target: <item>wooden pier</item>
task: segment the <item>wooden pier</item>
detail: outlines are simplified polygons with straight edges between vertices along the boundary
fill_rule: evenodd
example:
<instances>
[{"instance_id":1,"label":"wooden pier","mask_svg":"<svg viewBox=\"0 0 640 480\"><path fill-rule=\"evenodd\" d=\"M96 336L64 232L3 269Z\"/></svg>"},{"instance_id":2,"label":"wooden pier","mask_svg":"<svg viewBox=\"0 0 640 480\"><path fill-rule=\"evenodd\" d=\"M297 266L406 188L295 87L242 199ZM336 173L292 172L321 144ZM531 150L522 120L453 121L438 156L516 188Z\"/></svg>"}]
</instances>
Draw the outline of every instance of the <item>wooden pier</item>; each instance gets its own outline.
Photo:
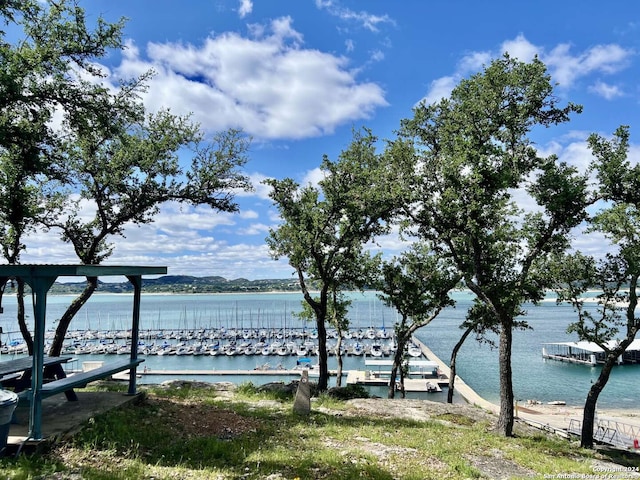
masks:
<instances>
[{"instance_id":1,"label":"wooden pier","mask_svg":"<svg viewBox=\"0 0 640 480\"><path fill-rule=\"evenodd\" d=\"M415 358L408 359L409 374L404 378L404 390L407 392L414 392L433 393L442 392L442 387L449 384L448 376L441 371L440 367L443 362L430 360L436 356L430 351L426 352L423 348L423 344L414 339L414 343L420 347L422 354L427 360ZM365 366L373 368L365 370L354 370L349 372L347 378L347 384L357 384L367 386L388 386L391 380L391 368L393 364L393 360L379 359L365 359ZM399 384L395 386L399 389Z\"/></svg>"},{"instance_id":2,"label":"wooden pier","mask_svg":"<svg viewBox=\"0 0 640 480\"><path fill-rule=\"evenodd\" d=\"M435 377L429 378L404 378L404 387L406 392L425 392L429 393L442 392L441 384L447 384L448 380L439 379ZM353 370L348 372L346 384L355 384L367 386L388 386L390 380L389 376L373 374L369 371Z\"/></svg>"},{"instance_id":3,"label":"wooden pier","mask_svg":"<svg viewBox=\"0 0 640 480\"><path fill-rule=\"evenodd\" d=\"M220 376L247 375L255 376L260 375L280 375L301 376L302 370L298 369L278 369L232 370L176 370L154 369L148 369L144 370L139 370L138 374L151 376L155 375L166 376L164 375L173 376L207 376L216 375Z\"/></svg>"},{"instance_id":4,"label":"wooden pier","mask_svg":"<svg viewBox=\"0 0 640 480\"><path fill-rule=\"evenodd\" d=\"M265 369L245 370L241 369L235 370L179 370L157 369L148 369L139 369L136 373L138 377L151 376L168 376L173 377L196 376L280 376L297 377L301 376L303 369ZM119 380L128 379L129 372L125 372L113 376L114 379ZM309 373L310 377L318 376L318 369L306 369ZM337 370L330 370L329 375L335 377L337 374Z\"/></svg>"}]
</instances>

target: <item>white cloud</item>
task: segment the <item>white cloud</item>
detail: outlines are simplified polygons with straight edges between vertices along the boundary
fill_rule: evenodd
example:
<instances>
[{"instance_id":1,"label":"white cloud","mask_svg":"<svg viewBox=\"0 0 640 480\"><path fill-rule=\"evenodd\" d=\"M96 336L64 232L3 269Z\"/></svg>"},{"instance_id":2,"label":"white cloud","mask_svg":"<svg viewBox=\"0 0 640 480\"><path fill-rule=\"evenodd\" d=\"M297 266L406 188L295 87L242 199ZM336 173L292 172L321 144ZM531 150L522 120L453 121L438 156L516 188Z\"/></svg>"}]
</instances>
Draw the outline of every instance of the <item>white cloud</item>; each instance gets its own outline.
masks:
<instances>
[{"instance_id":1,"label":"white cloud","mask_svg":"<svg viewBox=\"0 0 640 480\"><path fill-rule=\"evenodd\" d=\"M490 52L473 52L464 56L458 63L455 76L458 81L462 76L479 71L492 60L493 56Z\"/></svg>"},{"instance_id":2,"label":"white cloud","mask_svg":"<svg viewBox=\"0 0 640 480\"><path fill-rule=\"evenodd\" d=\"M206 206L199 206L195 207L172 202L167 202L162 205L160 209L160 213L154 217L153 228L159 231L175 234L188 230L203 231L208 231L220 226L231 226L236 224L238 217L236 213L221 212L217 212Z\"/></svg>"},{"instance_id":3,"label":"white cloud","mask_svg":"<svg viewBox=\"0 0 640 480\"><path fill-rule=\"evenodd\" d=\"M322 170L318 167L311 170L306 173L304 177L300 183L302 187L308 186L317 187L320 181L326 177L326 172Z\"/></svg>"},{"instance_id":4,"label":"white cloud","mask_svg":"<svg viewBox=\"0 0 640 480\"><path fill-rule=\"evenodd\" d=\"M624 95L622 91L619 87L615 85L611 85L601 81L597 81L596 83L589 88L590 91L609 100L619 97Z\"/></svg>"},{"instance_id":5,"label":"white cloud","mask_svg":"<svg viewBox=\"0 0 640 480\"><path fill-rule=\"evenodd\" d=\"M630 165L635 165L640 164L640 145L635 144L631 144L633 145L630 145L629 150L627 157L630 163Z\"/></svg>"},{"instance_id":6,"label":"white cloud","mask_svg":"<svg viewBox=\"0 0 640 480\"><path fill-rule=\"evenodd\" d=\"M626 67L632 52L617 45L601 45L593 47L578 55L572 55L570 51L571 47L569 44L560 44L549 53L541 58L548 66L554 79L559 85L567 88L571 87L576 80L592 73L597 72L608 74L614 73Z\"/></svg>"},{"instance_id":7,"label":"white cloud","mask_svg":"<svg viewBox=\"0 0 640 480\"><path fill-rule=\"evenodd\" d=\"M217 251L201 254L188 254L172 259L169 263L169 274L185 274L197 276L214 275L219 275L228 279L245 278L253 279L276 278L288 278L294 272L285 259L277 261L270 259L268 248L265 244L259 245L242 244L221 246Z\"/></svg>"},{"instance_id":8,"label":"white cloud","mask_svg":"<svg viewBox=\"0 0 640 480\"><path fill-rule=\"evenodd\" d=\"M269 231L270 226L265 224L259 223L254 223L245 228L238 229L238 233L242 235L262 235L266 237L266 235Z\"/></svg>"},{"instance_id":9,"label":"white cloud","mask_svg":"<svg viewBox=\"0 0 640 480\"><path fill-rule=\"evenodd\" d=\"M369 118L377 108L387 105L382 88L373 82L358 82L355 70L349 70L349 59L310 49L302 48L303 36L293 28L289 16L274 20L265 30L253 29L255 37L249 38L230 32L207 38L202 45L179 43L149 43L146 48L146 60L137 47L130 42L122 63L114 72L114 77L130 77L154 68L157 73L144 97L145 104L152 112L166 106L178 114L193 113L193 118L206 129L216 131L238 126L255 137L298 139L332 133L337 126L357 120Z\"/></svg>"},{"instance_id":10,"label":"white cloud","mask_svg":"<svg viewBox=\"0 0 640 480\"><path fill-rule=\"evenodd\" d=\"M259 213L254 210L243 210L238 213L238 215L243 219L254 219L259 218Z\"/></svg>"},{"instance_id":11,"label":"white cloud","mask_svg":"<svg viewBox=\"0 0 640 480\"><path fill-rule=\"evenodd\" d=\"M265 175L260 173L252 173L248 175L250 183L253 187L253 191L249 192L239 189L234 190L234 194L237 198L248 197L256 198L261 199L268 199L269 197L270 188L262 182L269 177Z\"/></svg>"},{"instance_id":12,"label":"white cloud","mask_svg":"<svg viewBox=\"0 0 640 480\"><path fill-rule=\"evenodd\" d=\"M470 74L480 71L494 59L506 53L512 57L528 63L536 56L546 64L553 81L558 83L560 87L571 88L576 81L593 73L608 74L613 74L625 68L628 64L633 51L614 44L598 45L590 48L581 53L575 54L571 52L571 44L559 44L547 52L543 47L532 44L524 35L520 34L514 39L503 42L497 50L492 52L472 52L466 55L459 61L453 74L432 81L429 90L422 100L431 103L449 96L453 88L464 78ZM622 95L622 91L618 88L599 81L589 90L608 99Z\"/></svg>"},{"instance_id":13,"label":"white cloud","mask_svg":"<svg viewBox=\"0 0 640 480\"><path fill-rule=\"evenodd\" d=\"M244 18L245 17L252 12L253 8L253 2L250 0L240 0L240 6L238 11L240 18Z\"/></svg>"},{"instance_id":14,"label":"white cloud","mask_svg":"<svg viewBox=\"0 0 640 480\"><path fill-rule=\"evenodd\" d=\"M357 12L345 7L340 6L338 2L327 0L316 0L316 4L317 8L326 10L329 14L347 22L353 22L372 32L379 32L379 25L386 24L395 25L395 21L387 14L381 15L372 14L365 11L359 11Z\"/></svg>"},{"instance_id":15,"label":"white cloud","mask_svg":"<svg viewBox=\"0 0 640 480\"><path fill-rule=\"evenodd\" d=\"M270 258L267 246L263 242L259 245L251 245L246 242L232 245L227 242L223 229L232 228L235 233L246 236L266 236L269 227L259 222L238 225L241 221L258 219L259 215L253 210L243 210L240 214L216 213L205 207L181 207L176 204L164 204L154 223L140 226L130 225L125 229L125 237L114 237L107 239L116 243L114 253L104 264L168 265L170 274L207 275L220 275L226 278L244 277L253 279L266 278L286 278L292 271L285 261L276 262ZM78 262L70 244L60 241L59 232L54 231L47 233L39 232L24 239L29 248L21 260L25 263L39 263L74 264Z\"/></svg>"},{"instance_id":16,"label":"white cloud","mask_svg":"<svg viewBox=\"0 0 640 480\"><path fill-rule=\"evenodd\" d=\"M347 52L351 52L354 51L355 47L355 44L353 40L351 39L349 39L345 41L345 47Z\"/></svg>"},{"instance_id":17,"label":"white cloud","mask_svg":"<svg viewBox=\"0 0 640 480\"><path fill-rule=\"evenodd\" d=\"M382 61L385 57L385 55L382 51L378 50L374 50L371 54L371 61L376 62Z\"/></svg>"},{"instance_id":18,"label":"white cloud","mask_svg":"<svg viewBox=\"0 0 640 480\"><path fill-rule=\"evenodd\" d=\"M457 77L451 76L445 76L432 81L428 92L426 96L419 101L427 104L430 104L438 102L444 98L448 97L459 80Z\"/></svg>"},{"instance_id":19,"label":"white cloud","mask_svg":"<svg viewBox=\"0 0 640 480\"><path fill-rule=\"evenodd\" d=\"M529 62L533 60L535 56L540 54L540 47L538 47L529 42L521 33L513 40L504 41L500 49L502 53L507 53L512 57L524 62ZM485 60L484 63L487 64L490 60Z\"/></svg>"}]
</instances>

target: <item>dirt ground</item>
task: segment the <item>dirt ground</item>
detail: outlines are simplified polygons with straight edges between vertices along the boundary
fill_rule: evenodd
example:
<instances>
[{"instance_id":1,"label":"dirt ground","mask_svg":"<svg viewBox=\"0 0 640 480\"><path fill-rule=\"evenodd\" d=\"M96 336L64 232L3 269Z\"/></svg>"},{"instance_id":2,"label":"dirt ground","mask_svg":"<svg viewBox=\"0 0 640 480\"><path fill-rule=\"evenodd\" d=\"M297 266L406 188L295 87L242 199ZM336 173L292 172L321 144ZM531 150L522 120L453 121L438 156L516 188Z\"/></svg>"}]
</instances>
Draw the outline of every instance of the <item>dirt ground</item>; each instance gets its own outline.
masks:
<instances>
[{"instance_id":1,"label":"dirt ground","mask_svg":"<svg viewBox=\"0 0 640 480\"><path fill-rule=\"evenodd\" d=\"M160 398L148 394L143 401L152 405L159 416L172 420L164 423L175 426L177 437L189 438L208 436L229 439L259 429L259 420L240 415L223 407L214 407L210 404L201 404L192 400ZM469 420L495 425L497 421L497 415L479 407L466 404L449 404L421 400L399 399L376 399L355 399L347 402L348 409L333 410L312 404L312 408L325 414L356 417L361 416L388 418L394 416L420 421L432 420L443 421ZM497 479L520 478L535 476L534 472L528 470L507 459L500 450L485 452L481 455L471 456L466 460L481 472L485 478ZM581 409L567 406L524 405L520 408L546 415L573 416L581 416ZM378 457L383 458L395 452L389 452L389 446L353 437L352 442L357 442L359 448L367 450ZM524 422L516 422L515 431L516 435L533 434L540 434L540 430ZM263 400L256 403L256 408L267 407L278 409L291 409L290 405L268 400ZM233 396L233 386L216 384L220 396ZM613 412L624 415L631 421L640 421L639 412ZM342 445L331 445L340 450ZM436 470L439 465L432 465ZM402 408L397 407L401 401ZM150 417L149 422L156 421Z\"/></svg>"},{"instance_id":2,"label":"dirt ground","mask_svg":"<svg viewBox=\"0 0 640 480\"><path fill-rule=\"evenodd\" d=\"M465 404L448 404L421 400L395 399L356 399L348 401L349 409L337 411L321 407L311 407L326 414L346 416L365 416L387 418L394 416L420 421L443 418L448 415L452 418L467 418L473 421L486 422L491 425L497 421L496 415L477 407ZM256 429L259 425L257 420L245 418L226 409L200 405L190 401L147 398L159 410L159 414L166 415L174 420L169 425L180 425L180 431L175 435L213 435L223 438L230 438ZM535 474L504 457L500 451L492 451L482 455L474 456L466 459L481 472L485 478L504 479L529 477ZM388 446L362 439L355 438L351 440L358 443L359 448L365 449L381 459L390 454ZM532 434L540 431L524 423L517 423L515 429L518 434ZM262 401L259 406L269 406L275 408L284 408L282 404L274 401ZM393 405L402 402L402 408ZM332 445L339 450L342 445Z\"/></svg>"}]
</instances>

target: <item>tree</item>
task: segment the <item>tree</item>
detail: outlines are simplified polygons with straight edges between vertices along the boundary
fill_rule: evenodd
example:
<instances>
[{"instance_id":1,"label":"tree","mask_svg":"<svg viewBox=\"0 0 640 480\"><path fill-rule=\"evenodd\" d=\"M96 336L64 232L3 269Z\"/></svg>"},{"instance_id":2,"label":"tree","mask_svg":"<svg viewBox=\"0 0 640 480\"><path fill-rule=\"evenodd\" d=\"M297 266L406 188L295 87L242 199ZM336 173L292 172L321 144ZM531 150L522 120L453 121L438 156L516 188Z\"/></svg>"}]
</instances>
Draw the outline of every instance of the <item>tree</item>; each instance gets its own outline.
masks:
<instances>
[{"instance_id":1,"label":"tree","mask_svg":"<svg viewBox=\"0 0 640 480\"><path fill-rule=\"evenodd\" d=\"M454 304L448 293L459 283L459 277L448 261L434 256L428 245L417 243L399 257L389 262L384 262L381 268L381 277L378 284L379 296L386 305L395 308L400 315L400 319L395 323L394 328L397 346L394 356L387 398L394 398L396 384L395 380L399 373L402 392L404 397L404 373L403 364L406 347L417 330L424 327L434 320L443 308Z\"/></svg>"},{"instance_id":2,"label":"tree","mask_svg":"<svg viewBox=\"0 0 640 480\"><path fill-rule=\"evenodd\" d=\"M314 312L318 334L319 360L319 376L318 387L321 392L327 389L329 376L327 360L326 328L328 317L330 294L352 287L360 287L366 284L376 264L376 257L365 250L365 244L377 236L387 232L390 227L388 222L393 217L397 195L393 172L383 154L377 154L375 150L376 138L366 130L363 134L356 132L349 148L341 153L338 161L334 162L324 155L321 168L325 175L317 187L309 185L301 188L293 179L269 179L264 182L272 188L270 195L282 218L282 223L270 232L267 242L274 258L287 257L290 265L294 268L305 300ZM310 291L309 280L318 284L319 292L315 297Z\"/></svg>"},{"instance_id":3,"label":"tree","mask_svg":"<svg viewBox=\"0 0 640 480\"><path fill-rule=\"evenodd\" d=\"M11 26L11 41L7 40L6 31L0 31L0 61L3 67L0 76L0 237L5 260L11 264L19 263L21 254L25 248L23 237L34 228L37 217L43 214L40 208L40 183L43 178L61 178L64 159L58 155L66 133L56 128L54 118L64 118L71 129L80 129L88 123L99 124L103 121L104 104L100 101L108 96L108 91L98 83L88 79L99 78L101 73L93 61L103 56L109 48L121 48L121 33L123 22L109 24L99 17L93 29L87 27L83 10L73 1L44 2L35 0L10 1L0 2L0 12L5 23ZM31 351L30 337L24 314L24 283L17 281L18 319L19 326Z\"/></svg>"},{"instance_id":4,"label":"tree","mask_svg":"<svg viewBox=\"0 0 640 480\"><path fill-rule=\"evenodd\" d=\"M406 212L420 237L432 243L436 253L446 255L456 266L466 286L485 307L493 325L499 330L500 413L497 428L506 436L512 435L514 410L511 364L512 329L523 324L523 302L536 302L543 298L547 285L536 267L536 262L554 252L568 248L570 231L584 219L586 178L553 156L546 158L539 157L528 136L534 127L552 125L568 121L570 113L580 111L580 107L572 104L560 108L544 64L536 59L529 63L519 62L507 56L495 60L480 73L461 81L448 98L431 105L422 104L414 109L414 118L402 121L400 134L402 139L414 143L415 157L414 162L401 161L398 167L415 176ZM536 208L527 212L515 202L515 191L525 191Z\"/></svg>"},{"instance_id":5,"label":"tree","mask_svg":"<svg viewBox=\"0 0 640 480\"><path fill-rule=\"evenodd\" d=\"M197 126L184 117L177 117L165 111L140 119L135 115L129 119L114 118L114 123L122 126L113 136L113 127L103 131L97 128L78 137L70 145L67 181L69 191L61 195L61 189L56 189L51 196L50 209L56 212L44 221L47 228L60 230L64 241L71 243L80 262L84 264L100 264L112 254L115 245L107 241L114 236L124 236L125 226L152 223L163 202L174 201L196 205L204 204L218 211L237 211L232 192L236 189L250 189L250 183L238 170L246 161L247 140L240 131L232 130L217 134L211 142L205 142ZM60 354L68 327L72 319L97 288L97 277L87 277L87 287L70 305L59 321L49 354L55 356ZM188 147L193 148L193 157L188 168L182 167L177 152ZM93 215L87 215L85 202L96 208Z\"/></svg>"},{"instance_id":6,"label":"tree","mask_svg":"<svg viewBox=\"0 0 640 480\"><path fill-rule=\"evenodd\" d=\"M329 293L327 308L327 320L328 324L335 328L337 333L337 339L335 347L335 354L337 359L336 382L336 387L341 387L342 383L343 362L342 347L342 342L343 334L348 328L349 322L347 316L351 300L346 298L344 292L338 292L334 290ZM302 311L297 315L301 318L307 320L315 320L315 314L310 305L306 300L302 300ZM319 303L321 298L315 297L314 300Z\"/></svg>"},{"instance_id":7,"label":"tree","mask_svg":"<svg viewBox=\"0 0 640 480\"><path fill-rule=\"evenodd\" d=\"M0 223L4 256L10 262L17 262L24 247L22 237L38 223L49 228L61 228L63 240L72 244L81 263L97 265L111 255L113 247L107 240L114 235L123 235L125 225L150 223L163 201L174 201L208 205L220 211L236 211L233 189L249 187L249 182L237 169L244 164L248 141L237 131L223 132L210 141L204 139L197 125L167 112L146 115L139 95L151 73L122 82L116 91L101 83L103 75L96 61L111 48L121 48L122 21L111 25L99 17L93 30L87 26L83 10L72 0L42 2L27 0L23 2L3 2L0 8L7 22L15 24L18 38L14 43L0 41L0 56L4 67L0 76L0 192L0 205L6 208L0 216ZM97 278L88 278L87 288L70 306L58 325L50 354L59 355L68 326L74 315L96 289ZM20 328L27 343L31 344L30 333L24 321L23 286L18 282ZM188 147L194 149L190 168L182 168L177 152ZM85 222L81 214L81 201L95 206L95 217Z\"/></svg>"},{"instance_id":8,"label":"tree","mask_svg":"<svg viewBox=\"0 0 640 480\"><path fill-rule=\"evenodd\" d=\"M629 147L629 137L628 126L616 129L614 141L609 141L597 135L591 135L589 141L595 160L600 189L599 196L609 204L592 218L590 230L601 232L617 247L617 251L598 260L579 252L556 261L558 301L569 301L577 311L578 320L569 326L568 331L576 333L580 340L593 342L604 350L604 362L598 378L592 385L587 396L584 407L581 437L581 447L593 448L593 436L595 415L598 398L608 381L612 369L633 341L640 327L640 317L635 315L638 304L638 280L640 276L640 247L637 242L640 231L640 194L638 188L640 180L640 165L631 166L627 158ZM582 296L586 290L597 286L602 292L598 297L598 307L595 312L585 306Z\"/></svg>"}]
</instances>

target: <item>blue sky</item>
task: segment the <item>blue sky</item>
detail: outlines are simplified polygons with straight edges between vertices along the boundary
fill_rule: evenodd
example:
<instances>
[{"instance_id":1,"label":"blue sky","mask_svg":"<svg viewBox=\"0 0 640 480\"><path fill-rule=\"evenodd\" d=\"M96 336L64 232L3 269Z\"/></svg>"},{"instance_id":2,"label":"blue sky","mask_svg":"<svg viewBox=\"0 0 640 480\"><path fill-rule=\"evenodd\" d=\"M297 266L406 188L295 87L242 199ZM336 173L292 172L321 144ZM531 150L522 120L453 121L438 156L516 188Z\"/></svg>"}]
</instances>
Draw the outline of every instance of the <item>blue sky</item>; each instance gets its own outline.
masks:
<instances>
[{"instance_id":1,"label":"blue sky","mask_svg":"<svg viewBox=\"0 0 640 480\"><path fill-rule=\"evenodd\" d=\"M411 117L411 108L423 99L434 101L449 94L452 87L506 51L526 62L536 54L548 65L559 99L584 105L584 112L566 125L536 132L533 138L542 154L554 153L571 164L584 166L591 160L585 141L592 131L608 136L621 124L631 125L632 158L638 162L640 83L640 7L634 1L487 1L457 1L229 0L138 0L132 1L84 0L89 23L100 15L111 21L126 17L126 50L112 53L101 61L113 83L152 69L157 73L143 99L150 112L167 107L177 114L191 113L208 134L238 126L253 138L246 171L256 186L255 192L238 196L239 214L218 214L206 209L164 205L154 225L128 227L126 239L118 239L110 264L168 265L170 274L217 275L232 279L288 278L292 272L285 260L272 261L264 241L270 227L277 226L277 214L260 182L266 177L291 177L301 183L314 182L324 153L333 159L350 143L352 129L367 126L381 139L391 138L401 119ZM76 263L72 249L52 234L31 237L22 262ZM576 245L590 253L601 252L603 241L577 233ZM386 253L395 254L404 247L394 234L379 240Z\"/></svg>"}]
</instances>

